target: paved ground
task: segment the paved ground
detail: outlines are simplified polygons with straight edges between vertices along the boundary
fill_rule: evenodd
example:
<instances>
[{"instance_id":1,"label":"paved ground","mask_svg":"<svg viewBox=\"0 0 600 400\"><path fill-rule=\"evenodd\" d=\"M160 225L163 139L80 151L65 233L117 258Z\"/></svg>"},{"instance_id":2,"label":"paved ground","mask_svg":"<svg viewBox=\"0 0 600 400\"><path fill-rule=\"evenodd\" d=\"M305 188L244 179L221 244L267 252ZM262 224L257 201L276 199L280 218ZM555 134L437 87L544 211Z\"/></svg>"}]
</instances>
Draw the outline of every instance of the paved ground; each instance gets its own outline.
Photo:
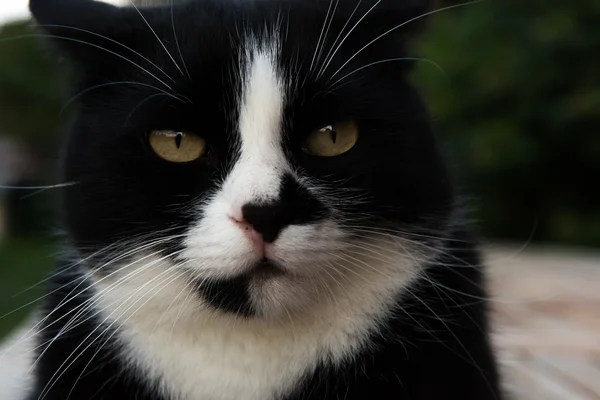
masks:
<instances>
[{"instance_id":1,"label":"paved ground","mask_svg":"<svg viewBox=\"0 0 600 400\"><path fill-rule=\"evenodd\" d=\"M500 353L508 388L514 393L515 400L600 400L600 254L576 252L562 249L547 250L538 248L521 251L517 248L496 246L490 248L487 254L490 276L490 284L494 298L493 303L496 332L494 339Z\"/></svg>"}]
</instances>

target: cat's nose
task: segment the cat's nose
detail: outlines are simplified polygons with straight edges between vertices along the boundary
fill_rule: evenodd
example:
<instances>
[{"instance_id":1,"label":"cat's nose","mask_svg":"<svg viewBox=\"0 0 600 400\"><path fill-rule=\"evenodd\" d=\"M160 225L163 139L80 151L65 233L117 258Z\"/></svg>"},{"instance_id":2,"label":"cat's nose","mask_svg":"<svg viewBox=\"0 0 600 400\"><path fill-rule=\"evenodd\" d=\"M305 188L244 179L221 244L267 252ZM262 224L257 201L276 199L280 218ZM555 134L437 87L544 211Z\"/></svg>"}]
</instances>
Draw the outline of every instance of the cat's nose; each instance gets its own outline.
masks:
<instances>
[{"instance_id":1,"label":"cat's nose","mask_svg":"<svg viewBox=\"0 0 600 400\"><path fill-rule=\"evenodd\" d=\"M258 234L267 243L273 243L283 229L290 224L292 218L288 211L283 207L277 203L271 204L256 204L250 203L243 206L241 210L242 221L237 222L243 224L248 224L247 234L252 235Z\"/></svg>"},{"instance_id":2,"label":"cat's nose","mask_svg":"<svg viewBox=\"0 0 600 400\"><path fill-rule=\"evenodd\" d=\"M265 242L263 238L262 234L261 234L255 230L253 225L240 216L231 216L232 221L235 222L238 227L243 230L246 235L254 244L257 248L262 249L264 254Z\"/></svg>"}]
</instances>

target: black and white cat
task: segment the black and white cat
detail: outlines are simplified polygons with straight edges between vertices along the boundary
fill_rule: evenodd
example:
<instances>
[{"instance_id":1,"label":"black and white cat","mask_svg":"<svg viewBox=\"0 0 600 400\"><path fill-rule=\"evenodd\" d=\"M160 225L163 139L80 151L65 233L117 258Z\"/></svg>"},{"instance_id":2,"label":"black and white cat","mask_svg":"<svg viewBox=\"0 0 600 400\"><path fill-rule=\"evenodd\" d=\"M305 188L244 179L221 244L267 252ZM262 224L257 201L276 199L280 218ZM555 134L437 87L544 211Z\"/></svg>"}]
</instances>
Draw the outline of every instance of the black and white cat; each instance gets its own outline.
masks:
<instances>
[{"instance_id":1,"label":"black and white cat","mask_svg":"<svg viewBox=\"0 0 600 400\"><path fill-rule=\"evenodd\" d=\"M7 400L151 399L162 400L306 400L321 399L498 400L502 397L489 338L484 283L476 248L457 207L452 185L436 146L426 108L406 77L416 59L408 57L407 42L421 28L423 17L435 11L426 0L193 0L171 6L121 8L89 0L31 0L31 10L40 27L73 68L78 110L67 137L63 163L64 179L74 184L63 189L63 222L68 250L51 281L45 306L32 327L14 340L6 354L24 353L17 363L3 367Z\"/></svg>"}]
</instances>

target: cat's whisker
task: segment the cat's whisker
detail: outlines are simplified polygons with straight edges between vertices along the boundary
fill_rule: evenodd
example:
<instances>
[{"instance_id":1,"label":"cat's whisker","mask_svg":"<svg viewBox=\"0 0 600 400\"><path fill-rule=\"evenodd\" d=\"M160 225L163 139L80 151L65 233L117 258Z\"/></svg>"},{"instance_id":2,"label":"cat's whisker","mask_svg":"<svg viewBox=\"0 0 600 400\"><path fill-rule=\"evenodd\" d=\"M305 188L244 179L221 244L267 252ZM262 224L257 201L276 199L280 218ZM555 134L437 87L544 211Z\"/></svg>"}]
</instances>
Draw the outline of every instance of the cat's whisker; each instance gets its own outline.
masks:
<instances>
[{"instance_id":1,"label":"cat's whisker","mask_svg":"<svg viewBox=\"0 0 600 400\"><path fill-rule=\"evenodd\" d=\"M118 279L117 281L98 293L92 298L83 303L81 306L89 305L92 302L96 302L100 298L106 295L108 291L123 283L126 283L127 280L131 278L132 274L138 271L142 272L147 270L151 267L159 263L155 261L155 262L146 264L132 272ZM53 339L53 341L60 336L67 332L76 328L76 326L71 326L73 319L79 318L76 316L71 319L63 328ZM85 320L78 323L79 325L87 321L97 315L101 313L106 309L112 305L121 301L126 295L124 295L117 299L101 310L97 310L97 312L89 317ZM137 291L142 289L143 287L135 291L132 295L136 295ZM83 312L79 312L78 315L83 315L87 310ZM87 309L92 309L88 306Z\"/></svg>"},{"instance_id":2,"label":"cat's whisker","mask_svg":"<svg viewBox=\"0 0 600 400\"><path fill-rule=\"evenodd\" d=\"M46 38L62 40L73 42L90 46L106 52L119 58L135 66L162 84L170 90L174 90L168 84L151 72L137 63L126 57L120 54L93 43L77 39L64 36L55 35L47 34L23 34L4 39L0 39L0 43L15 40L27 38Z\"/></svg>"},{"instance_id":3,"label":"cat's whisker","mask_svg":"<svg viewBox=\"0 0 600 400\"><path fill-rule=\"evenodd\" d=\"M332 14L327 25L327 27L320 47L316 60L316 65L318 65L321 58L322 53L325 47L327 39L331 26L332 23L335 17L335 14L337 10L339 3L340 0L336 0L336 2L332 12Z\"/></svg>"},{"instance_id":4,"label":"cat's whisker","mask_svg":"<svg viewBox=\"0 0 600 400\"><path fill-rule=\"evenodd\" d=\"M175 80L155 63L142 54L130 47L125 45L118 41L104 35L99 34L95 32L88 30L71 26L64 25L44 24L36 24L35 27L48 28L54 28L69 29L86 33L103 39L120 46L125 49L131 52L153 66L159 71L165 75L170 81L175 82Z\"/></svg>"},{"instance_id":5,"label":"cat's whisker","mask_svg":"<svg viewBox=\"0 0 600 400\"><path fill-rule=\"evenodd\" d=\"M104 298L121 285L126 284L131 278L144 272L147 272L159 267L161 259L159 259L146 264L128 273L124 276L119 278L113 283L99 291L86 301L85 307L82 307L64 326L64 331L67 332L73 329L104 311L104 309L98 310L83 321L79 321L77 325L71 327L72 323L77 322L77 319L93 308ZM57 337L61 335L62 332L58 332Z\"/></svg>"},{"instance_id":6,"label":"cat's whisker","mask_svg":"<svg viewBox=\"0 0 600 400\"><path fill-rule=\"evenodd\" d=\"M46 320L50 318L55 312L91 288L91 286L89 286L74 295L73 294L87 279L97 271L119 260L160 243L161 241L156 241L136 249L131 250L92 270L85 274L81 278L81 282L76 285L60 302L39 321L24 334L20 340L15 343L15 346L21 342L31 337L37 333L37 329L44 324ZM55 324L75 311L79 308L84 306L90 299L83 303L45 327L46 329ZM109 275L117 273L136 263L134 262L123 267ZM59 290L66 287L70 284L68 283L61 286ZM165 241L172 239L170 236L162 241ZM104 279L103 277L100 281Z\"/></svg>"},{"instance_id":7,"label":"cat's whisker","mask_svg":"<svg viewBox=\"0 0 600 400\"><path fill-rule=\"evenodd\" d=\"M315 64L316 58L321 45L321 43L329 17L332 5L333 5L333 0L330 0L329 6L323 24L317 43L315 49L311 63L308 71L312 71Z\"/></svg>"},{"instance_id":8,"label":"cat's whisker","mask_svg":"<svg viewBox=\"0 0 600 400\"><path fill-rule=\"evenodd\" d=\"M493 303L508 304L529 304L541 301L547 301L555 296L546 296L536 299L517 300L510 298L502 298L494 295L490 297L485 297L471 294L467 292L454 289L432 279L427 274L423 274L419 277L432 285L440 288L445 291L449 291L457 294L461 296L468 297L481 302L489 301ZM459 274L454 269L458 267L469 268L474 268L485 267L488 262L494 262L506 260L508 261L512 258L510 256L494 260L487 260L487 263L466 264L461 259L459 263L452 263L442 262L439 258L434 261L447 268L448 271ZM401 257L406 257L407 255L415 260L418 264L424 264L432 262L432 257L425 257L421 259L415 259L411 252L406 254L402 253L392 252ZM437 248L425 246L431 251L441 256L454 257L449 251ZM371 243L361 242L361 246L357 247L367 250L370 247L390 252L391 250ZM393 262L394 260L387 257L384 259L365 254L365 256L387 262ZM477 283L461 275L461 277L477 287L484 288ZM376 253L376 250L369 250L369 252ZM422 243L414 242L418 245L423 245ZM357 246L355 243L350 246ZM515 254L518 255L519 249Z\"/></svg>"},{"instance_id":9,"label":"cat's whisker","mask_svg":"<svg viewBox=\"0 0 600 400\"><path fill-rule=\"evenodd\" d=\"M175 41L180 60L183 66L187 76L191 83L192 79L192 78L190 74L184 58L182 52L179 42L178 36L176 32L175 26L174 13L174 0L170 0L170 4L171 8L170 12L171 16L171 23L173 34Z\"/></svg>"},{"instance_id":10,"label":"cat's whisker","mask_svg":"<svg viewBox=\"0 0 600 400\"><path fill-rule=\"evenodd\" d=\"M184 286L182 290L174 299L161 316L155 327L155 330L159 324L170 308L180 295L186 291L188 292L174 319L173 318L173 323L170 330L169 338L171 338L176 325L184 310L188 305L191 300L195 297L193 290L188 290L189 287L198 284L195 280L190 278L188 283Z\"/></svg>"},{"instance_id":11,"label":"cat's whisker","mask_svg":"<svg viewBox=\"0 0 600 400\"><path fill-rule=\"evenodd\" d=\"M42 390L38 399L39 400L43 400L68 369L74 364L81 355L94 344L101 335L97 335L96 339L91 341L91 343L87 344L73 360L69 364L65 366L75 354L94 334L97 330L101 328L120 307L113 311L101 322L96 326L85 338L81 340L77 347L72 351L70 355L66 357L62 364L58 367L56 372L52 375ZM173 272L172 270L168 269L145 283L139 288L134 291L121 305L125 304L141 290L164 274ZM138 303L135 300L126 311ZM103 331L106 332L114 323L114 321ZM153 288L160 286L160 283Z\"/></svg>"},{"instance_id":12,"label":"cat's whisker","mask_svg":"<svg viewBox=\"0 0 600 400\"><path fill-rule=\"evenodd\" d=\"M140 10L135 4L132 0L129 0L131 6L135 9L152 33L173 63L179 71L183 77L185 75L183 71L180 67L167 48L156 32L152 27L148 21Z\"/></svg>"},{"instance_id":13,"label":"cat's whisker","mask_svg":"<svg viewBox=\"0 0 600 400\"><path fill-rule=\"evenodd\" d=\"M386 274L373 266L359 259L348 254L343 254L337 255L336 253L335 257L340 259L355 266L360 269L367 271L371 271L375 272L388 279L393 279L390 275ZM345 269L349 272L351 272L358 277L363 280L367 283L371 282L361 274L349 268L341 263L335 265L337 265Z\"/></svg>"},{"instance_id":14,"label":"cat's whisker","mask_svg":"<svg viewBox=\"0 0 600 400\"><path fill-rule=\"evenodd\" d=\"M54 342L56 340L60 337L63 332L67 331L73 322L82 315L95 304L96 300L100 298L103 292L107 291L109 289L106 289L96 294L71 310L68 313L54 321L53 321L52 325L67 315L79 309L73 317L71 317L69 321L61 327L60 331L56 334L51 342L44 351L42 351L35 362L31 365L31 370L33 370L39 361ZM72 300L79 298L80 294L95 287L100 282L109 276L99 279L95 284L91 284L77 294L72 296L65 296L68 300L54 308L41 322L45 320L60 308ZM146 264L144 267L139 268L119 279L114 283L108 286L114 288L120 283L132 277L131 276L136 273L141 273L152 265L158 264L159 261L155 261L154 264L150 263L151 265ZM142 258L119 269L108 275L113 275L118 272L130 267L145 258ZM50 326L46 326L47 329Z\"/></svg>"},{"instance_id":15,"label":"cat's whisker","mask_svg":"<svg viewBox=\"0 0 600 400\"><path fill-rule=\"evenodd\" d=\"M486 375L482 369L475 360L475 359L471 353L460 339L441 316L439 316L427 302L423 300L418 296L413 294L413 297L418 301L433 315L440 321L455 340L460 347L468 358L469 359L465 359L458 351L452 349L448 346L449 350L453 351L455 354L464 360L469 363L478 370L483 379L490 388L493 394L493 389Z\"/></svg>"},{"instance_id":16,"label":"cat's whisker","mask_svg":"<svg viewBox=\"0 0 600 400\"><path fill-rule=\"evenodd\" d=\"M162 94L170 97L185 104L187 102L181 98L166 91L149 84L144 83L140 82L130 81L120 81L116 82L110 82L97 85L87 88L83 90L69 99L61 109L62 113L70 104L91 91L102 88L117 85L132 85L144 87L153 89L160 92Z\"/></svg>"},{"instance_id":17,"label":"cat's whisker","mask_svg":"<svg viewBox=\"0 0 600 400\"><path fill-rule=\"evenodd\" d=\"M316 276L310 276L310 280L312 281L316 278L319 280L318 284L313 286L318 288L323 287L325 290L325 294L332 305L333 304L339 307L339 302L333 290L327 283L324 277L318 275ZM337 284L341 286L341 285L330 273L324 269L323 271L331 277L329 278L334 280L334 282L338 282ZM337 271L330 262L325 263L331 267L331 271Z\"/></svg>"},{"instance_id":18,"label":"cat's whisker","mask_svg":"<svg viewBox=\"0 0 600 400\"><path fill-rule=\"evenodd\" d=\"M333 53L322 69L321 75L326 71L329 65L335 56L335 55L344 43L346 40L362 21L368 16L371 11L377 7L382 0L378 0L372 7L368 9L362 17L358 20L344 37L339 44L335 49ZM332 76L330 79L334 77Z\"/></svg>"},{"instance_id":19,"label":"cat's whisker","mask_svg":"<svg viewBox=\"0 0 600 400\"><path fill-rule=\"evenodd\" d=\"M362 0L359 0L356 5L346 22L341 29L336 38L330 47L330 48L324 59L324 61L315 79L319 79L322 75L324 71L324 68L326 68L325 63L326 63L344 31L352 19L362 2Z\"/></svg>"},{"instance_id":20,"label":"cat's whisker","mask_svg":"<svg viewBox=\"0 0 600 400\"><path fill-rule=\"evenodd\" d=\"M440 65L428 59L419 58L403 57L398 58L393 58L381 60L364 65L348 73L335 81L331 84L332 90L335 90L336 85L344 80L348 77L364 69L377 65L390 62L405 61L416 61L428 63L432 65L436 68L441 72L445 74L445 72Z\"/></svg>"},{"instance_id":21,"label":"cat's whisker","mask_svg":"<svg viewBox=\"0 0 600 400\"><path fill-rule=\"evenodd\" d=\"M112 334L102 343L91 357L87 364L83 367L82 371L76 380L67 398L69 398L73 390L89 366L99 353L127 321L140 310L155 296L171 283L185 275L185 270L174 276L167 277L146 293L151 293L151 296L131 314L128 318L121 322L120 326L114 329ZM85 353L85 351L106 334L118 320L116 317L115 320L98 335L87 348L81 351L80 355L73 360L73 364L81 356ZM126 313L144 298L145 294L143 294L140 299L133 302L123 313ZM172 268L173 269L167 270L171 272L176 271L177 265ZM129 298L121 304L126 304L131 299ZM159 287L160 285L160 289L156 290ZM167 279L171 279L168 282ZM68 369L68 366L65 371Z\"/></svg>"},{"instance_id":22,"label":"cat's whisker","mask_svg":"<svg viewBox=\"0 0 600 400\"><path fill-rule=\"evenodd\" d=\"M92 258L109 250L111 247L115 247L119 245L119 242L115 242L101 249L96 251L90 255L77 261L70 263L63 267L61 267L55 272L49 275L43 279L12 295L11 297L15 298L32 289L59 276L60 276L68 271L73 269L87 261ZM64 288L63 284L60 288ZM4 318L2 316L0 319ZM41 298L37 299L40 300Z\"/></svg>"},{"instance_id":23,"label":"cat's whisker","mask_svg":"<svg viewBox=\"0 0 600 400\"><path fill-rule=\"evenodd\" d=\"M341 290L345 290L345 286L334 277L327 269L323 269L323 272L326 273L333 282L338 285L338 286ZM333 267L333 264L329 261L325 261L326 264L332 268L332 272L337 270ZM335 298L334 294L331 290L331 288L329 288L333 297ZM341 275L339 276L343 278L343 275L339 274ZM325 284L325 288L329 286Z\"/></svg>"},{"instance_id":24,"label":"cat's whisker","mask_svg":"<svg viewBox=\"0 0 600 400\"><path fill-rule=\"evenodd\" d=\"M32 285L13 295L13 298L18 296L42 284L51 280L56 277L61 275L72 269L77 267L94 258L109 251L112 248L124 247L129 243L133 245L147 238L151 238L156 236L158 232L153 232L149 234L139 235L134 238L127 241L122 241L114 242L103 248L94 252L87 256L58 269L57 271L49 275L45 278ZM70 285L72 283L67 283L57 288L60 290ZM159 232L162 233L167 232L174 229L165 229ZM166 240L170 240L174 237L170 237ZM146 249L143 246L141 249ZM139 250L140 248L135 248Z\"/></svg>"},{"instance_id":25,"label":"cat's whisker","mask_svg":"<svg viewBox=\"0 0 600 400\"><path fill-rule=\"evenodd\" d=\"M415 232L411 232L404 230L400 229L396 229L377 227L373 227L356 225L344 224L344 227L353 231L358 232L377 234L394 238L398 238L398 236L404 236L413 237L436 240L445 241L450 240L446 237L429 235ZM465 240L452 239L453 242L460 242L467 243Z\"/></svg>"},{"instance_id":26,"label":"cat's whisker","mask_svg":"<svg viewBox=\"0 0 600 400\"><path fill-rule=\"evenodd\" d=\"M51 189L67 187L72 186L79 184L79 182L68 182L64 183L51 185L33 186L12 186L0 185L0 189L11 190L47 190Z\"/></svg>"},{"instance_id":27,"label":"cat's whisker","mask_svg":"<svg viewBox=\"0 0 600 400\"><path fill-rule=\"evenodd\" d=\"M65 324L65 328L69 326L71 321L76 320L79 315L83 315L87 310L92 308L103 297L104 297L120 285L125 283L132 278L144 272L147 272L151 267L160 266L160 263L180 253L182 251L176 251L145 264L143 266L139 267L123 276L118 278L116 281L110 284L105 288L95 294L91 298L86 300L84 303L88 304L87 306L78 312L79 313L70 319L72 320ZM132 263L127 266L129 268L146 258L145 257L133 263ZM152 254L152 256L161 253L157 252ZM95 283L98 283L102 280L100 280ZM90 317L96 316L95 314Z\"/></svg>"},{"instance_id":28,"label":"cat's whisker","mask_svg":"<svg viewBox=\"0 0 600 400\"><path fill-rule=\"evenodd\" d=\"M423 18L430 15L455 8L467 6L479 3L486 0L475 0L472 1L456 4L440 8L421 14L406 21L388 30L369 42L358 50L331 75L330 79L332 79L349 63L357 56L363 51L377 41L394 31L410 23Z\"/></svg>"},{"instance_id":29,"label":"cat's whisker","mask_svg":"<svg viewBox=\"0 0 600 400\"><path fill-rule=\"evenodd\" d=\"M156 97L163 96L168 96L168 94L162 93L156 93L146 97L146 98L140 101L132 110L128 115L124 121L124 125L127 125L129 121L131 118L140 107L145 103Z\"/></svg>"}]
</instances>

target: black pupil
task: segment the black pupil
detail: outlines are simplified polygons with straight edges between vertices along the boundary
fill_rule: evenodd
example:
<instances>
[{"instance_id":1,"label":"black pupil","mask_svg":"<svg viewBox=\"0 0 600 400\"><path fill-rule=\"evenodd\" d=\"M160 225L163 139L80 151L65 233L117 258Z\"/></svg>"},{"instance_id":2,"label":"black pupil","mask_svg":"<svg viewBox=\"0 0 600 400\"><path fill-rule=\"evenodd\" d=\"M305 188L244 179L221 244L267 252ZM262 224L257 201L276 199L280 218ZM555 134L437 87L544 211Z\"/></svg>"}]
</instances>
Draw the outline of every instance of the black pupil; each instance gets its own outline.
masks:
<instances>
[{"instance_id":1,"label":"black pupil","mask_svg":"<svg viewBox=\"0 0 600 400\"><path fill-rule=\"evenodd\" d=\"M182 132L178 132L175 138L177 148L179 149L180 148L183 136L183 134Z\"/></svg>"},{"instance_id":2,"label":"black pupil","mask_svg":"<svg viewBox=\"0 0 600 400\"><path fill-rule=\"evenodd\" d=\"M328 127L332 141L335 145L336 142L337 136L335 129L333 126L333 125Z\"/></svg>"}]
</instances>

